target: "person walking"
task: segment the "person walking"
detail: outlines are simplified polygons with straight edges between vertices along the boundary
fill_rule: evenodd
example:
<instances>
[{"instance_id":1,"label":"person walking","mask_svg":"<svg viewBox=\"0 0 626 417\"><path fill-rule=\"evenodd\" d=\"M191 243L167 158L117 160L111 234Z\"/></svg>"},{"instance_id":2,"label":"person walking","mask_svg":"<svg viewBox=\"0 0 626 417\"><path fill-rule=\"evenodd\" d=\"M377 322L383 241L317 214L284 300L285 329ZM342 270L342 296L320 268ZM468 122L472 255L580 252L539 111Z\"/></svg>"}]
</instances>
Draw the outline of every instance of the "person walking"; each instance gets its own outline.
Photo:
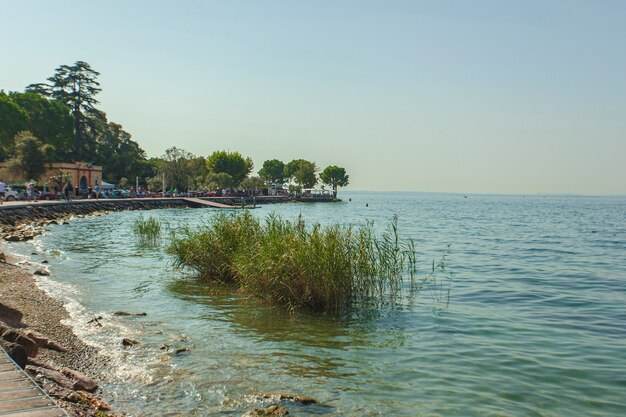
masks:
<instances>
[{"instance_id":1,"label":"person walking","mask_svg":"<svg viewBox=\"0 0 626 417\"><path fill-rule=\"evenodd\" d=\"M34 188L32 183L29 183L27 187L27 201L29 201L33 200L33 188Z\"/></svg>"},{"instance_id":2,"label":"person walking","mask_svg":"<svg viewBox=\"0 0 626 417\"><path fill-rule=\"evenodd\" d=\"M6 188L6 183L0 177L0 205L3 204L5 196Z\"/></svg>"},{"instance_id":3,"label":"person walking","mask_svg":"<svg viewBox=\"0 0 626 417\"><path fill-rule=\"evenodd\" d=\"M68 182L66 182L63 188L63 194L65 202L70 200L71 189L72 187L70 183Z\"/></svg>"}]
</instances>

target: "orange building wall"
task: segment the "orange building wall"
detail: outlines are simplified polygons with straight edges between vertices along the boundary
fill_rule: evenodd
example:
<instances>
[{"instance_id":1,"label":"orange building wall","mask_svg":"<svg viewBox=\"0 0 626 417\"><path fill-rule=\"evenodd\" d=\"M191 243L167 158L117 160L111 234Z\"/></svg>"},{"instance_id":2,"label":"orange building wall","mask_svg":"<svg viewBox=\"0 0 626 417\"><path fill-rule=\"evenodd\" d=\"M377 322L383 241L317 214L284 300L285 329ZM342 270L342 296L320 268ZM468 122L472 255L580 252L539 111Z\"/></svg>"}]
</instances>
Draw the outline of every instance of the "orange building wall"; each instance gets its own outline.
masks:
<instances>
[{"instance_id":1,"label":"orange building wall","mask_svg":"<svg viewBox=\"0 0 626 417\"><path fill-rule=\"evenodd\" d=\"M80 185L83 176L85 180L84 183L85 188L91 187L95 187L97 181L101 186L102 180L102 166L89 165L85 162L75 162L73 163L52 163L43 175L35 181L39 184L45 184L49 182L49 176L57 175L59 170L65 173L70 179L73 186ZM23 178L10 172L6 168L5 164L0 163L0 176L6 183L15 182L27 182L35 179L29 178Z\"/></svg>"}]
</instances>

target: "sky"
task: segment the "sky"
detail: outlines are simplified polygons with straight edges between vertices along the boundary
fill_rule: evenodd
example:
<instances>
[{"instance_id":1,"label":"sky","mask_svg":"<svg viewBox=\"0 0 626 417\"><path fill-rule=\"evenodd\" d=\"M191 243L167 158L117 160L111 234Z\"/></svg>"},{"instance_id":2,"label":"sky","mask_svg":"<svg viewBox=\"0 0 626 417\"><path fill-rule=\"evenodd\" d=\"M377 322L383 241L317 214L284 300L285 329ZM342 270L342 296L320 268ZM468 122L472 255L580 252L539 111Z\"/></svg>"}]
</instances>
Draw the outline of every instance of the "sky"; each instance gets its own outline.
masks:
<instances>
[{"instance_id":1,"label":"sky","mask_svg":"<svg viewBox=\"0 0 626 417\"><path fill-rule=\"evenodd\" d=\"M321 170L330 164L345 167L351 181L347 189L441 192L527 194L541 193L626 194L626 1L531 0L517 1L381 1L357 0L275 1L271 0L177 1L72 1L0 0L0 89L22 92L29 83L44 82L58 66L84 60L101 73L100 109L106 112L109 120L121 124L152 158L173 145L204 157L216 150L238 151L254 160L256 172L268 158L314 160Z\"/></svg>"}]
</instances>

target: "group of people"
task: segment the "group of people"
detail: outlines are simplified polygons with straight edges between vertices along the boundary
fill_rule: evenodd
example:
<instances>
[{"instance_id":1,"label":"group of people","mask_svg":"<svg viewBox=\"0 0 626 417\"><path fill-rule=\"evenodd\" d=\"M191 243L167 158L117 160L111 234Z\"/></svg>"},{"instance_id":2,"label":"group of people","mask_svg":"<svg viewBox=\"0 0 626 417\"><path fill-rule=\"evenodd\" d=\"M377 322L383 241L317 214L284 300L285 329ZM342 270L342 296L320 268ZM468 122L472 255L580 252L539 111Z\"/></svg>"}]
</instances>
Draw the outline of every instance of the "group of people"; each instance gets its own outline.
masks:
<instances>
[{"instance_id":1,"label":"group of people","mask_svg":"<svg viewBox=\"0 0 626 417\"><path fill-rule=\"evenodd\" d=\"M85 190L81 190L78 186L73 186L68 180L64 185L60 191L58 187L54 187L54 193L55 197L50 198L56 198L59 194L67 201L84 198L91 199L95 199L100 198L100 189L99 185L95 185L95 187L89 187ZM26 187L25 192L27 201L33 201L37 199L38 193L35 184L31 182ZM0 204L4 204L7 191L7 185L0 177Z\"/></svg>"},{"instance_id":2,"label":"group of people","mask_svg":"<svg viewBox=\"0 0 626 417\"><path fill-rule=\"evenodd\" d=\"M62 195L65 201L69 201L77 199L85 198L90 199L98 199L100 196L100 188L98 184L94 188L90 187L83 191L78 185L74 186L69 181L64 184L62 191Z\"/></svg>"}]
</instances>

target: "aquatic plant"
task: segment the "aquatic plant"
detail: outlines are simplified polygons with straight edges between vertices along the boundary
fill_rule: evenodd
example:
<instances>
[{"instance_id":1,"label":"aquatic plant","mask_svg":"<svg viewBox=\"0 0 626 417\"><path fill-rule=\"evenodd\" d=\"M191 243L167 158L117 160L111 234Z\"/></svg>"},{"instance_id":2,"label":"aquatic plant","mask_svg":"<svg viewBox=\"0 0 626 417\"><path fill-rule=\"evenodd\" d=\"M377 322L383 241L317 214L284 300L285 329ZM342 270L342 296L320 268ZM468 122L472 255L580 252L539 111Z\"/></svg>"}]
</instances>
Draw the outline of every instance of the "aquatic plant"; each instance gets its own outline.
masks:
<instances>
[{"instance_id":1,"label":"aquatic plant","mask_svg":"<svg viewBox=\"0 0 626 417\"><path fill-rule=\"evenodd\" d=\"M260 225L258 220L252 217L248 211L241 215L234 216L223 212L217 215L209 225L199 229L193 229L185 228L172 233L170 242L167 251L174 256L174 266L178 268L187 267L195 271L201 279L208 281L216 281L224 283L233 283L235 276L234 260L237 253L251 246L252 242L257 236L260 230Z\"/></svg>"},{"instance_id":2,"label":"aquatic plant","mask_svg":"<svg viewBox=\"0 0 626 417\"><path fill-rule=\"evenodd\" d=\"M144 218L143 216L139 216L135 221L133 225L133 231L137 237L138 236L139 240L142 245L155 245L158 243L162 233L162 226L158 219L152 217Z\"/></svg>"},{"instance_id":3,"label":"aquatic plant","mask_svg":"<svg viewBox=\"0 0 626 417\"><path fill-rule=\"evenodd\" d=\"M417 288L415 281L415 249L412 241L399 239L396 216L379 239L374 232L372 222L355 228L336 225L323 227L318 224L307 227L301 217L294 221L284 220L274 214L261 221L247 212L240 214L220 214L199 230L184 229L172 235L168 251L174 258L174 267L189 268L197 273L200 278L209 283L232 283L240 293L258 297L272 304L285 306L293 310L326 311L344 311L354 306L395 296L402 291L404 278L408 276L411 284L409 288Z\"/></svg>"}]
</instances>

